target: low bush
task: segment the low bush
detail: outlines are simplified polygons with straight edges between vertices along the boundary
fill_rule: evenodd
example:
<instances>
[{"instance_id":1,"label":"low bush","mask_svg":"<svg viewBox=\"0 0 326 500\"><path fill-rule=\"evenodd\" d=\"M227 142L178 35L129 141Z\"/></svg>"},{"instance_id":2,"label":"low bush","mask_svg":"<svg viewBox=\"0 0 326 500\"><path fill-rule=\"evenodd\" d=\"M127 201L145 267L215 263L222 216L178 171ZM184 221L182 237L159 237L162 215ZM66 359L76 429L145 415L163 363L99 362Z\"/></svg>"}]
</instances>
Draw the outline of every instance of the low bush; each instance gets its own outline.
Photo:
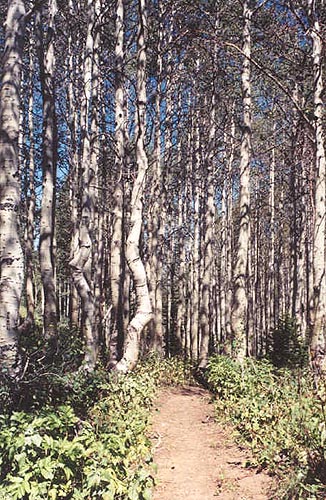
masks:
<instances>
[{"instance_id":1,"label":"low bush","mask_svg":"<svg viewBox=\"0 0 326 500\"><path fill-rule=\"evenodd\" d=\"M251 447L254 459L251 464L268 470L279 478L279 492L272 498L285 499L314 499L326 497L326 391L324 386L320 386L318 392L314 388L312 377L308 369L295 371L283 369L278 371L269 361L253 361L249 359L242 364L223 356L217 356L210 359L207 372L208 383L216 396L216 407L218 415L233 424L241 437Z\"/></svg>"},{"instance_id":2,"label":"low bush","mask_svg":"<svg viewBox=\"0 0 326 500\"><path fill-rule=\"evenodd\" d=\"M35 500L64 498L77 500L86 499L112 500L116 499L141 500L148 500L153 482L151 464L150 443L145 433L150 405L154 395L154 380L142 372L123 376L113 376L99 387L103 398L90 409L83 420L69 403L56 408L50 407L33 413L21 412L14 412L9 416L3 415L0 419L0 499L7 500L26 499Z\"/></svg>"},{"instance_id":3,"label":"low bush","mask_svg":"<svg viewBox=\"0 0 326 500\"><path fill-rule=\"evenodd\" d=\"M38 372L39 382L28 377L20 382L21 386L16 388L16 394L22 394L24 385L32 389L31 394L23 400L24 411L8 411L0 416L0 500L55 500L60 499L83 500L149 500L151 496L153 466L151 452L151 444L147 436L148 421L157 386L186 383L190 376L190 367L177 359L164 360L152 355L144 363L140 363L135 371L126 375L108 373L100 367L92 374L82 372L72 373ZM15 400L11 399L10 408Z\"/></svg>"}]
</instances>

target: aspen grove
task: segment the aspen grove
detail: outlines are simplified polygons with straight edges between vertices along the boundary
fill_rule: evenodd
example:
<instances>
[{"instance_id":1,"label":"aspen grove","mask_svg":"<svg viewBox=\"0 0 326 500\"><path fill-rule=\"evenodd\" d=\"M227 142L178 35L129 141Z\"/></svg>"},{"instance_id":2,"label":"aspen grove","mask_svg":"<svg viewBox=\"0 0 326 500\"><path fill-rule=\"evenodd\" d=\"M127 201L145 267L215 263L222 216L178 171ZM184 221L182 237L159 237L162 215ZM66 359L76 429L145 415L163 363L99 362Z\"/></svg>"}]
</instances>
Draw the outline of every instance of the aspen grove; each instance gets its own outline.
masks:
<instances>
[{"instance_id":1,"label":"aspen grove","mask_svg":"<svg viewBox=\"0 0 326 500\"><path fill-rule=\"evenodd\" d=\"M63 330L68 345L72 331L81 341L77 364L90 373L100 361L109 369L128 373L147 353L156 352L160 358L178 355L204 369L211 354L227 354L242 362L247 357L261 358L270 352L273 334L284 320L294 323L298 340L308 348L311 366L319 378L326 369L326 248L325 67L326 5L323 0L68 0L0 0L0 353L2 370L14 378L23 376L30 360L26 347L31 337L43 340L42 357L50 362L56 355Z\"/></svg>"}]
</instances>

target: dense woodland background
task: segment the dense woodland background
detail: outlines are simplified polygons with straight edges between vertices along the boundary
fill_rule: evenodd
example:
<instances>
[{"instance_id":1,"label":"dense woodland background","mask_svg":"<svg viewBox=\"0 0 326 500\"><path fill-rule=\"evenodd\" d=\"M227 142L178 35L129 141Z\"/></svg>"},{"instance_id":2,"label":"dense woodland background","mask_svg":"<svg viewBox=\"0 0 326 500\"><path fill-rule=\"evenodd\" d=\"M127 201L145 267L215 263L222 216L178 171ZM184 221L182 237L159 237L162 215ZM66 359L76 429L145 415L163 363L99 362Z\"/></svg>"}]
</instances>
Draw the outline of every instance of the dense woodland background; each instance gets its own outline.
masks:
<instances>
[{"instance_id":1,"label":"dense woodland background","mask_svg":"<svg viewBox=\"0 0 326 500\"><path fill-rule=\"evenodd\" d=\"M102 0L36 1L10 0L0 2L0 40L2 85L0 91L0 343L4 367L14 374L28 369L28 339L46 339L48 357L54 356L62 339L85 339L78 360L91 370L99 358L125 372L134 366L140 354L153 350L165 355L182 354L205 367L209 353L228 353L240 359L249 356L261 357L278 349L293 350L309 345L314 368L321 371L326 353L325 198L324 90L326 6L322 0L265 1L153 0Z\"/></svg>"}]
</instances>

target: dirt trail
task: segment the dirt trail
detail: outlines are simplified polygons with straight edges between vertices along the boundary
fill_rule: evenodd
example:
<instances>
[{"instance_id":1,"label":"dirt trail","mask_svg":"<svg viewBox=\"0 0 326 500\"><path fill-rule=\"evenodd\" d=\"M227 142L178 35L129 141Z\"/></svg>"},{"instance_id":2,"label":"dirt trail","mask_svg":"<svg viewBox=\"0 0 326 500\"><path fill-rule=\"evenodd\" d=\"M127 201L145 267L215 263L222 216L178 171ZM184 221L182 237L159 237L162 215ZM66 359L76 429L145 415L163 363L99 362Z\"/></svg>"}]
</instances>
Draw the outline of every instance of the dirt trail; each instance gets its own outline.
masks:
<instances>
[{"instance_id":1,"label":"dirt trail","mask_svg":"<svg viewBox=\"0 0 326 500\"><path fill-rule=\"evenodd\" d=\"M204 389L197 387L165 389L157 402L152 428L152 439L154 447L154 460L158 466L157 480L158 484L154 493L154 500L213 500L217 498L227 500L268 500L267 492L271 484L271 480L267 475L245 468L244 464L248 455L231 442L224 429L215 422L213 417L214 409L208 393Z\"/></svg>"}]
</instances>

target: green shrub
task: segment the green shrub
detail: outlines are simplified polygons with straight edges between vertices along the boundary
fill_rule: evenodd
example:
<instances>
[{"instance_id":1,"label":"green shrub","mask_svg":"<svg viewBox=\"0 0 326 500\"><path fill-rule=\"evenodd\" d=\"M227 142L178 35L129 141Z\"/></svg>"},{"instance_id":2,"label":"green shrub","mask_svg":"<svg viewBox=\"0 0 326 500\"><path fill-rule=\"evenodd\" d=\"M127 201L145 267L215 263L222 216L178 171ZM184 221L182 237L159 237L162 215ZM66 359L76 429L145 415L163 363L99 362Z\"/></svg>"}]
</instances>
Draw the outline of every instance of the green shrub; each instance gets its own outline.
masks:
<instances>
[{"instance_id":1,"label":"green shrub","mask_svg":"<svg viewBox=\"0 0 326 500\"><path fill-rule=\"evenodd\" d=\"M253 451L254 465L264 468L277 475L280 481L280 489L278 498L290 499L323 498L326 493L326 456L325 445L326 441L325 398L320 388L318 393L314 392L312 378L308 370L293 372L284 369L277 371L271 362L246 360L242 365L226 357L216 356L210 360L207 373L208 383L216 395L216 406L218 414L229 420Z\"/></svg>"},{"instance_id":2,"label":"green shrub","mask_svg":"<svg viewBox=\"0 0 326 500\"><path fill-rule=\"evenodd\" d=\"M33 500L58 499L148 500L150 496L150 489L153 483L151 466L150 443L145 433L150 406L154 395L154 381L148 376L136 374L124 376L114 376L98 388L102 395L102 399L90 409L85 419L81 419L70 405L64 405L57 408L48 408L32 414L24 412L15 412L10 416L2 416L0 420L0 499L6 500L27 499Z\"/></svg>"}]
</instances>

